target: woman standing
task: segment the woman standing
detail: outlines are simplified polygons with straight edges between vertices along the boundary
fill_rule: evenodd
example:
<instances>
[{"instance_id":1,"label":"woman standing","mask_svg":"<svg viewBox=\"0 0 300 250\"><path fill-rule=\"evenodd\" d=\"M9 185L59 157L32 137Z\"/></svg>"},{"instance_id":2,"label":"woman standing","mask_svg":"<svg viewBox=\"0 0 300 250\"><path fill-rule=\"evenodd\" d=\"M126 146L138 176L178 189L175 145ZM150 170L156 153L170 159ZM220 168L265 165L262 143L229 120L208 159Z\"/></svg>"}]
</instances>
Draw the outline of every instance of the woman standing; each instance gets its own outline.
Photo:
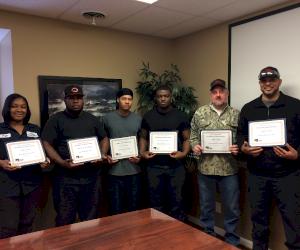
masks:
<instances>
[{"instance_id":1,"label":"woman standing","mask_svg":"<svg viewBox=\"0 0 300 250\"><path fill-rule=\"evenodd\" d=\"M36 208L40 197L41 191L40 187L42 179L42 168L47 167L49 163L36 164L22 167L22 168L11 165L8 159L8 157L5 144L9 142L36 139L40 137L40 128L33 124L28 123L31 117L31 113L26 98L18 94L11 94L6 98L2 112L4 122L0 124L0 239L26 233L32 231L32 225L36 212Z\"/></svg>"}]
</instances>

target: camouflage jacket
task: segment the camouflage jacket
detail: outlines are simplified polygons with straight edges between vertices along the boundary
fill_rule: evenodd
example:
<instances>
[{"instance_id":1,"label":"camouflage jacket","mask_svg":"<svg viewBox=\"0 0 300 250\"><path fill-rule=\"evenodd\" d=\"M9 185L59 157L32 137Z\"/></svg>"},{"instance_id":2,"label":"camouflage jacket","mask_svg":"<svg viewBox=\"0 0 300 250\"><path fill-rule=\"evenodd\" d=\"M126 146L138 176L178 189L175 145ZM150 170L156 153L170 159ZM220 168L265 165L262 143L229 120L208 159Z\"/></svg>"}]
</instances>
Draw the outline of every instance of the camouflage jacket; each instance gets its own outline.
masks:
<instances>
[{"instance_id":1,"label":"camouflage jacket","mask_svg":"<svg viewBox=\"0 0 300 250\"><path fill-rule=\"evenodd\" d=\"M210 129L228 129L232 130L233 138L233 144L236 144L236 135L238 123L239 111L229 106L224 109L220 116L218 114L210 105L205 105L197 109L195 113L191 122L191 130L190 141L191 147L193 147L201 142L200 134L201 130ZM236 174L238 171L238 167L237 162L234 157L230 154L202 154L199 158L198 165L198 170L203 174L207 175L211 175L226 176Z\"/></svg>"}]
</instances>

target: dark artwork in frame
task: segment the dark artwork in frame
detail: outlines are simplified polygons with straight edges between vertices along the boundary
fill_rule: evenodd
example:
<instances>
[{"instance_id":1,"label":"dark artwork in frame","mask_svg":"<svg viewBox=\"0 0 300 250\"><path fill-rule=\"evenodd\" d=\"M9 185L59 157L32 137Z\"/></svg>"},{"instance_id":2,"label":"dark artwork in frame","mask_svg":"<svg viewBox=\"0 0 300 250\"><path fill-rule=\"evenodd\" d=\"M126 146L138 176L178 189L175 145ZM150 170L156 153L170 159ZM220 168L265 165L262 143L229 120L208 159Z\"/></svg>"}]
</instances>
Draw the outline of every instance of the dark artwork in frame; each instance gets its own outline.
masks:
<instances>
[{"instance_id":1,"label":"dark artwork in frame","mask_svg":"<svg viewBox=\"0 0 300 250\"><path fill-rule=\"evenodd\" d=\"M38 76L39 87L40 107L40 111L41 127L43 127L50 116L56 113L65 109L64 98L64 89L69 85L75 84L82 86L84 94L84 110L98 117L100 117L104 115L108 112L112 111L116 109L116 94L118 90L122 87L122 79L91 78L77 77L46 76Z\"/></svg>"}]
</instances>

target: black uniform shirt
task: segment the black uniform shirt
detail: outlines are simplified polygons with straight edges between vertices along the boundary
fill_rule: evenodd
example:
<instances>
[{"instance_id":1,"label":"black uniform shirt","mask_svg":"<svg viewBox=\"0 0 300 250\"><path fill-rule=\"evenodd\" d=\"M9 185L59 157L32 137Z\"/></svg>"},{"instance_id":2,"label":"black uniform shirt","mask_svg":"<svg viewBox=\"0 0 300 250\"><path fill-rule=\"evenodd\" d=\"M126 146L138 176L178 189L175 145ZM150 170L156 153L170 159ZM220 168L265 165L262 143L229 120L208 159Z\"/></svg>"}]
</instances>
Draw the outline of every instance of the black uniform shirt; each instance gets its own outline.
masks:
<instances>
[{"instance_id":1,"label":"black uniform shirt","mask_svg":"<svg viewBox=\"0 0 300 250\"><path fill-rule=\"evenodd\" d=\"M274 153L273 147L264 147L263 151L259 156L255 157L247 155L247 164L250 172L256 175L272 177L280 177L285 176L299 169L300 143L300 100L284 94L280 91L280 95L274 104L268 107L262 102L262 96L244 105L240 113L239 124L237 134L237 144L241 147L244 141L248 141L248 124L252 121L259 121L271 119L285 119L286 123L286 131L287 141L292 147L298 151L298 160L290 160L279 157Z\"/></svg>"},{"instance_id":2,"label":"black uniform shirt","mask_svg":"<svg viewBox=\"0 0 300 250\"><path fill-rule=\"evenodd\" d=\"M19 196L21 193L25 195L29 193L35 189L40 185L42 178L42 172L41 168L39 164L34 164L36 165L25 166L18 170L12 171L7 171L0 167L0 197L8 197ZM40 128L33 124L29 124L25 125L24 129L21 135L14 129L10 127L7 123L0 123L0 158L3 160L8 160L8 155L6 149L6 143L16 141L35 139L40 138Z\"/></svg>"},{"instance_id":3,"label":"black uniform shirt","mask_svg":"<svg viewBox=\"0 0 300 250\"><path fill-rule=\"evenodd\" d=\"M181 152L184 139L183 136L183 131L190 129L190 123L186 114L180 111L176 108L172 108L169 112L165 113L159 112L155 106L154 108L145 114L142 121L141 128L147 131L148 141L149 139L149 132L154 131L178 131L178 150ZM172 158L168 155L158 155L153 158L149 160L149 163L156 165L167 165L172 166L177 160Z\"/></svg>"},{"instance_id":4,"label":"black uniform shirt","mask_svg":"<svg viewBox=\"0 0 300 250\"><path fill-rule=\"evenodd\" d=\"M88 112L82 111L79 116L75 117L69 115L66 111L62 111L55 114L49 119L44 128L42 134L42 139L50 143L55 149L61 157L63 159L70 159L69 150L68 151L67 141L70 139L77 139L96 136L100 142L106 135L103 125L98 118ZM68 169L61 167L57 165L55 169L55 173L60 176L69 178L69 182L75 183L81 178L89 178L96 175L96 173L100 169L90 164L86 164L82 167L79 167L75 169Z\"/></svg>"}]
</instances>

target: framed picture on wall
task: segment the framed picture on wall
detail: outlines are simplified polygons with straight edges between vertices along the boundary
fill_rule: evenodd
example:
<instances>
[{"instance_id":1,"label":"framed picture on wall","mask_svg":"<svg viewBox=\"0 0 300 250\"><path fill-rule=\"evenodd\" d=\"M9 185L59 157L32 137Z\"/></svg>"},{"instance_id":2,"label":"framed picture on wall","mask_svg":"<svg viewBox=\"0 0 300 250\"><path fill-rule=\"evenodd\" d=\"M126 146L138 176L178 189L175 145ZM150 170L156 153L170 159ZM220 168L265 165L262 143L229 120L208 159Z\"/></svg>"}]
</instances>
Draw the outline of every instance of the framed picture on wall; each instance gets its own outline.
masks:
<instances>
[{"instance_id":1,"label":"framed picture on wall","mask_svg":"<svg viewBox=\"0 0 300 250\"><path fill-rule=\"evenodd\" d=\"M43 127L50 116L56 113L65 109L64 98L64 89L69 85L76 84L82 86L84 94L84 110L98 117L100 117L104 115L108 112L112 111L116 109L116 94L118 90L122 87L122 79L89 78L79 77L45 76L38 76L39 88L40 110L41 127Z\"/></svg>"}]
</instances>

